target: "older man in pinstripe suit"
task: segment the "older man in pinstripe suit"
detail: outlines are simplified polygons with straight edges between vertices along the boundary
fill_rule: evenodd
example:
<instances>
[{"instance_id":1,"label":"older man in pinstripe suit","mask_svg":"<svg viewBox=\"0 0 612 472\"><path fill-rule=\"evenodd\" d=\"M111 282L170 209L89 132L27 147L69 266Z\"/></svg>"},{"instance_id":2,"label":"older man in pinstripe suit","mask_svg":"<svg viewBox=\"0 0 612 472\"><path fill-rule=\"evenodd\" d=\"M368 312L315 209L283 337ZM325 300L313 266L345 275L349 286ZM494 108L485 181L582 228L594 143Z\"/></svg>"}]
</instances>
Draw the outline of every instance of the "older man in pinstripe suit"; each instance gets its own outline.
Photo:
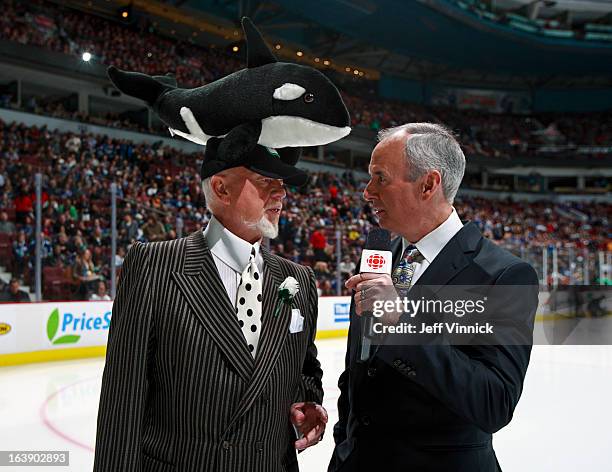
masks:
<instances>
[{"instance_id":1,"label":"older man in pinstripe suit","mask_svg":"<svg viewBox=\"0 0 612 472\"><path fill-rule=\"evenodd\" d=\"M273 156L273 150L259 147L241 160L221 165L211 165L220 156L209 156L217 149L213 141L205 157L202 173L207 204L214 215L205 231L199 230L187 237L172 241L132 245L124 263L118 293L114 304L100 401L94 472L148 471L209 472L277 472L298 470L296 452L318 442L328 419L322 404L321 371L314 342L317 314L317 293L313 271L272 254L260 246L261 237L275 237L285 191L283 182L302 184L307 175ZM278 302L278 286L288 277L295 277L300 287L291 306Z\"/></svg>"}]
</instances>

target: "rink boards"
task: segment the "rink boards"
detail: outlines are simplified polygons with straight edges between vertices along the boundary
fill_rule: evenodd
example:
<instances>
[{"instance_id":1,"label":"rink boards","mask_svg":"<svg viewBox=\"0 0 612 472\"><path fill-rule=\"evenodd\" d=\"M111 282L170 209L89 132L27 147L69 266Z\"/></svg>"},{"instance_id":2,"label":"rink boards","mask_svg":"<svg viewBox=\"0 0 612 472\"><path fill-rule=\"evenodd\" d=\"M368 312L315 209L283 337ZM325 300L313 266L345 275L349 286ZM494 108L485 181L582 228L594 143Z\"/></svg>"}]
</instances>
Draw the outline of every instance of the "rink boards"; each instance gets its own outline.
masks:
<instances>
[{"instance_id":1,"label":"rink boards","mask_svg":"<svg viewBox=\"0 0 612 472\"><path fill-rule=\"evenodd\" d=\"M0 304L0 366L89 357L104 355L112 312L112 301L102 301L90 302L78 301L76 302L54 302L7 304ZM317 339L337 337L345 337L348 331L349 321L350 297L319 297L318 309ZM538 322L557 319L559 314L551 312L548 305L549 297L548 292L541 292L537 318Z\"/></svg>"}]
</instances>

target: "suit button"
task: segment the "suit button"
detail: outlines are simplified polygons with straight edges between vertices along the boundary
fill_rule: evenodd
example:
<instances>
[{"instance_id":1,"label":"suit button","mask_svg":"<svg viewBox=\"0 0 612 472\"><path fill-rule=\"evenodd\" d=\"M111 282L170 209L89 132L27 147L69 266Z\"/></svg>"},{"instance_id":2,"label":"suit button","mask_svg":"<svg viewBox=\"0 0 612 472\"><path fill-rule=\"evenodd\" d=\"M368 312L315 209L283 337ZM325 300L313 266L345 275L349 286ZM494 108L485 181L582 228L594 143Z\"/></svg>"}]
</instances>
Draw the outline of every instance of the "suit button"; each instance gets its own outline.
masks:
<instances>
[{"instance_id":1,"label":"suit button","mask_svg":"<svg viewBox=\"0 0 612 472\"><path fill-rule=\"evenodd\" d=\"M258 441L255 443L255 447L258 452L262 452L263 450L263 443L262 441Z\"/></svg>"},{"instance_id":2,"label":"suit button","mask_svg":"<svg viewBox=\"0 0 612 472\"><path fill-rule=\"evenodd\" d=\"M228 441L223 441L222 446L224 450L229 450L231 447L231 443Z\"/></svg>"},{"instance_id":3,"label":"suit button","mask_svg":"<svg viewBox=\"0 0 612 472\"><path fill-rule=\"evenodd\" d=\"M377 372L377 369L373 367L371 367L367 369L367 373L368 377L375 377Z\"/></svg>"},{"instance_id":4,"label":"suit button","mask_svg":"<svg viewBox=\"0 0 612 472\"><path fill-rule=\"evenodd\" d=\"M361 422L364 426L368 426L371 424L371 420L369 416L365 415L361 417Z\"/></svg>"}]
</instances>

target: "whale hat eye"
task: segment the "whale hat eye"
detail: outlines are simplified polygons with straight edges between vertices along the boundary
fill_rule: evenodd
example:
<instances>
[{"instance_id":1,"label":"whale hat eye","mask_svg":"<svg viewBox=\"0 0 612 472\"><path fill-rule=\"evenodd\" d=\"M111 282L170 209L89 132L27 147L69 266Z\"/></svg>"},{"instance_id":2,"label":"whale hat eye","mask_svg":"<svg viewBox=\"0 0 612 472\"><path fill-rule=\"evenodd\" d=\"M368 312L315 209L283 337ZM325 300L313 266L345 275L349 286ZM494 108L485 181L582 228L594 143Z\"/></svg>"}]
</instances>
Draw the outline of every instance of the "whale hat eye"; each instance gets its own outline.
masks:
<instances>
[{"instance_id":1,"label":"whale hat eye","mask_svg":"<svg viewBox=\"0 0 612 472\"><path fill-rule=\"evenodd\" d=\"M287 101L294 100L302 96L306 91L306 89L296 84L292 83L285 83L280 87L276 88L273 95L273 98Z\"/></svg>"}]
</instances>

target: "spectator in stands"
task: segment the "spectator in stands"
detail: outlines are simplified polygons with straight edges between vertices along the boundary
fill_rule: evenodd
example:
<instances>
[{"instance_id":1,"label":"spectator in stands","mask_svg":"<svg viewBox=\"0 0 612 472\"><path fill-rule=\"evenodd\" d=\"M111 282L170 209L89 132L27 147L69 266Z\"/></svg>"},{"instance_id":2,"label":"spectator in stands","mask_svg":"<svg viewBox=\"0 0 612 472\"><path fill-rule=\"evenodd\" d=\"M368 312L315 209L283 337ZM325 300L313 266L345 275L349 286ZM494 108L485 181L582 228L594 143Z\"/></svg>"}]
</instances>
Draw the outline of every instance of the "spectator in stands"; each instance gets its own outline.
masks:
<instances>
[{"instance_id":1,"label":"spectator in stands","mask_svg":"<svg viewBox=\"0 0 612 472\"><path fill-rule=\"evenodd\" d=\"M352 261L349 254L345 255L344 256L342 261L339 265L339 269L343 277L347 278L355 274L356 264L353 260Z\"/></svg>"},{"instance_id":2,"label":"spectator in stands","mask_svg":"<svg viewBox=\"0 0 612 472\"><path fill-rule=\"evenodd\" d=\"M118 249L117 253L115 256L115 267L118 269L122 267L126 254L126 249L122 246L121 245Z\"/></svg>"},{"instance_id":3,"label":"spectator in stands","mask_svg":"<svg viewBox=\"0 0 612 472\"><path fill-rule=\"evenodd\" d=\"M133 220L132 215L128 213L124 215L123 221L120 227L119 232L119 238L123 244L129 244L137 240L139 231L139 227L137 222Z\"/></svg>"},{"instance_id":4,"label":"spectator in stands","mask_svg":"<svg viewBox=\"0 0 612 472\"><path fill-rule=\"evenodd\" d=\"M13 242L13 251L14 263L13 272L18 276L23 276L28 268L29 257L31 252L31 248L26 239L26 234L22 231L20 231L17 236L17 240Z\"/></svg>"},{"instance_id":5,"label":"spectator in stands","mask_svg":"<svg viewBox=\"0 0 612 472\"><path fill-rule=\"evenodd\" d=\"M323 232L323 226L317 226L316 230L311 234L310 239L310 244L314 252L315 261L321 261L325 262L328 259L325 253L325 249L327 245L327 241L325 236Z\"/></svg>"},{"instance_id":6,"label":"spectator in stands","mask_svg":"<svg viewBox=\"0 0 612 472\"><path fill-rule=\"evenodd\" d=\"M30 298L28 294L21 289L20 282L18 278L12 277L7 289L4 290L0 295L0 301L13 303L30 302Z\"/></svg>"},{"instance_id":7,"label":"spectator in stands","mask_svg":"<svg viewBox=\"0 0 612 472\"><path fill-rule=\"evenodd\" d=\"M11 221L9 221L8 214L6 211L2 211L1 213L0 211L0 233L14 234L16 232L16 228L15 224Z\"/></svg>"},{"instance_id":8,"label":"spectator in stands","mask_svg":"<svg viewBox=\"0 0 612 472\"><path fill-rule=\"evenodd\" d=\"M150 215L145 223L142 228L143 234L147 241L161 241L166 239L166 231L162 222L159 221L154 215Z\"/></svg>"},{"instance_id":9,"label":"spectator in stands","mask_svg":"<svg viewBox=\"0 0 612 472\"><path fill-rule=\"evenodd\" d=\"M65 146L68 151L72 153L77 153L80 151L81 145L81 140L78 136L74 135L73 134L66 142Z\"/></svg>"},{"instance_id":10,"label":"spectator in stands","mask_svg":"<svg viewBox=\"0 0 612 472\"><path fill-rule=\"evenodd\" d=\"M73 278L80 283L79 284L78 292L82 299L85 299L88 292L92 291L95 284L101 277L98 273L100 268L95 267L92 260L92 255L90 250L86 249L81 254L76 257L76 259L73 270Z\"/></svg>"},{"instance_id":11,"label":"spectator in stands","mask_svg":"<svg viewBox=\"0 0 612 472\"><path fill-rule=\"evenodd\" d=\"M18 192L14 200L14 205L16 213L16 222L19 224L24 224L27 217L33 214L33 205L35 200L35 196L32 192L29 186L25 181L25 179L23 179Z\"/></svg>"},{"instance_id":12,"label":"spectator in stands","mask_svg":"<svg viewBox=\"0 0 612 472\"><path fill-rule=\"evenodd\" d=\"M107 293L107 289L105 281L101 280L97 283L95 292L90 295L89 301L110 301L111 299L110 295Z\"/></svg>"},{"instance_id":13,"label":"spectator in stands","mask_svg":"<svg viewBox=\"0 0 612 472\"><path fill-rule=\"evenodd\" d=\"M65 252L66 249L64 245L60 244L58 240L58 243L53 246L53 252L51 257L47 261L47 265L51 267L64 267L68 265L68 258Z\"/></svg>"}]
</instances>

